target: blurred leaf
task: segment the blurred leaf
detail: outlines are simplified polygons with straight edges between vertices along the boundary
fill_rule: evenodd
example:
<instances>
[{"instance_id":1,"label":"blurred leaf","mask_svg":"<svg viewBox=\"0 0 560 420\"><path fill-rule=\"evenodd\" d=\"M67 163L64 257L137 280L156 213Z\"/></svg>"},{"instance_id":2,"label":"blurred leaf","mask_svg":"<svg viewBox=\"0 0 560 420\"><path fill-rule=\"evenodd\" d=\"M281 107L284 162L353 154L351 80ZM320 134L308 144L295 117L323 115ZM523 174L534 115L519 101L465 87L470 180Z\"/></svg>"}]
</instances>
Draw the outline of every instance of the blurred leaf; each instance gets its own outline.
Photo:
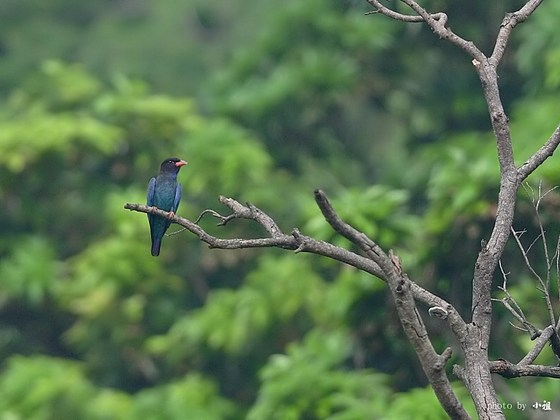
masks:
<instances>
[{"instance_id":1,"label":"blurred leaf","mask_svg":"<svg viewBox=\"0 0 560 420\"><path fill-rule=\"evenodd\" d=\"M41 356L30 358L15 356L9 359L6 369L0 377L0 412L5 418L30 419L79 418L83 412L83 407L87 405L95 393L95 389L84 377L80 365L74 362Z\"/></svg>"},{"instance_id":2,"label":"blurred leaf","mask_svg":"<svg viewBox=\"0 0 560 420\"><path fill-rule=\"evenodd\" d=\"M380 185L375 185L366 189L360 188L350 188L340 195L334 198L332 203L339 216L346 222L371 237L384 246L391 246L398 240L404 240L407 235L411 235L417 220L411 215L407 213L407 207L408 195L406 191L395 189ZM305 231L314 236L324 240L332 240L337 245L345 247L348 242L336 234L316 209L310 206L309 212L313 211L314 215L305 227Z\"/></svg>"},{"instance_id":3,"label":"blurred leaf","mask_svg":"<svg viewBox=\"0 0 560 420\"><path fill-rule=\"evenodd\" d=\"M277 418L288 419L313 418L345 419L368 418L383 418L389 402L389 392L386 386L386 379L383 375L365 371L337 370L350 353L352 340L342 332L332 332L310 331L302 343L289 345L287 355L273 355L261 372L262 385L257 401L248 414L247 419Z\"/></svg>"},{"instance_id":4,"label":"blurred leaf","mask_svg":"<svg viewBox=\"0 0 560 420\"><path fill-rule=\"evenodd\" d=\"M54 258L53 248L43 238L35 236L31 236L21 239L14 245L12 253L9 257L0 261L0 276L3 288L0 292L0 296L4 299L23 299L27 301L32 305L38 305L50 294L52 286L52 280L55 276L57 271L58 265Z\"/></svg>"},{"instance_id":5,"label":"blurred leaf","mask_svg":"<svg viewBox=\"0 0 560 420\"><path fill-rule=\"evenodd\" d=\"M187 416L194 419L219 420L233 418L236 411L234 405L225 399L218 396L218 389L214 384L198 375L187 375L184 379L153 389L147 389L135 395L132 408L123 419L179 419Z\"/></svg>"}]
</instances>

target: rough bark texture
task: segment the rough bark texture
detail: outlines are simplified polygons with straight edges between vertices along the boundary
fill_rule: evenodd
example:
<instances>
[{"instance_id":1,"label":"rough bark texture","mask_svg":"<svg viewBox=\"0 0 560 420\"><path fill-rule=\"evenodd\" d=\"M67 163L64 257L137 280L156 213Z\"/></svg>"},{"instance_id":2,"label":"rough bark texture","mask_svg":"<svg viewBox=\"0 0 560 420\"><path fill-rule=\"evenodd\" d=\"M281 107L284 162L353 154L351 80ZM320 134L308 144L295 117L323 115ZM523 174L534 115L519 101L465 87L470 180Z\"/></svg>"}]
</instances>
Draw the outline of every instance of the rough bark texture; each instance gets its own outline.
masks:
<instances>
[{"instance_id":1,"label":"rough bark texture","mask_svg":"<svg viewBox=\"0 0 560 420\"><path fill-rule=\"evenodd\" d=\"M411 15L406 15L392 11L377 0L367 0L380 13L393 19L409 22L425 22L440 38L450 41L468 53L472 58L472 63L479 76L496 140L497 153L501 177L496 220L489 239L479 254L474 268L472 292L472 322L466 326L466 334L458 338L465 355L465 368L456 367L455 371L462 379L472 395L479 417L483 419L491 419L504 418L491 378L490 366L488 362L488 345L491 332L492 309L491 290L493 277L509 236L514 214L516 193L522 181L547 158L552 155L558 144L560 137L557 129L546 143L519 169L515 166L513 148L509 127L509 122L500 98L497 69L506 47L512 30L518 24L526 20L543 0L530 0L516 12L507 14L503 19L491 57L487 57L471 42L462 38L446 27L447 17L444 13L429 13L414 0L401 0L415 12Z\"/></svg>"}]
</instances>

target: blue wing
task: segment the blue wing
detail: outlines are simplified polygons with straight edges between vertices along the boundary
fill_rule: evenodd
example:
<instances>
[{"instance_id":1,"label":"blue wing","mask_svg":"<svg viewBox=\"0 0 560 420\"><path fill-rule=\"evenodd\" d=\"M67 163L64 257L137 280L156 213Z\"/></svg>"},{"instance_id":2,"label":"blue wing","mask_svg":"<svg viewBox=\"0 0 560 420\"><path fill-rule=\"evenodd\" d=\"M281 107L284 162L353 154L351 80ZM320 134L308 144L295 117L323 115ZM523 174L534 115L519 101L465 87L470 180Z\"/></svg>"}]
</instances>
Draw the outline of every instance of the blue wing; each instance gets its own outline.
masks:
<instances>
[{"instance_id":1,"label":"blue wing","mask_svg":"<svg viewBox=\"0 0 560 420\"><path fill-rule=\"evenodd\" d=\"M155 194L156 178L154 177L152 178L151 178L148 185L147 194L147 205L150 206L154 206Z\"/></svg>"},{"instance_id":2,"label":"blue wing","mask_svg":"<svg viewBox=\"0 0 560 420\"><path fill-rule=\"evenodd\" d=\"M175 195L173 205L171 209L172 212L176 212L178 208L181 198L182 193L182 189L180 184L177 184L175 192Z\"/></svg>"}]
</instances>

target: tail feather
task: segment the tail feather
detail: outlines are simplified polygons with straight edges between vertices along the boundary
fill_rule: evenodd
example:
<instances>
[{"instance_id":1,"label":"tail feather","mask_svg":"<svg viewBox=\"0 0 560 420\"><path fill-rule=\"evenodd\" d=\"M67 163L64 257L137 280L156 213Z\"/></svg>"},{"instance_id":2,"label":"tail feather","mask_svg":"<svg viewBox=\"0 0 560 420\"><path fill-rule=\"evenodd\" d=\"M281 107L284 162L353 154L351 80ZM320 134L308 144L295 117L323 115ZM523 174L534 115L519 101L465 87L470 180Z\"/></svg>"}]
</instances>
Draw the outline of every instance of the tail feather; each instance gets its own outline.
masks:
<instances>
[{"instance_id":1,"label":"tail feather","mask_svg":"<svg viewBox=\"0 0 560 420\"><path fill-rule=\"evenodd\" d=\"M166 220L157 216L149 215L151 243L151 256L158 256L160 253L161 242L166 230L165 224Z\"/></svg>"},{"instance_id":2,"label":"tail feather","mask_svg":"<svg viewBox=\"0 0 560 420\"><path fill-rule=\"evenodd\" d=\"M159 256L160 252L161 243L161 239L153 239L152 242L151 251L151 255L154 256Z\"/></svg>"}]
</instances>

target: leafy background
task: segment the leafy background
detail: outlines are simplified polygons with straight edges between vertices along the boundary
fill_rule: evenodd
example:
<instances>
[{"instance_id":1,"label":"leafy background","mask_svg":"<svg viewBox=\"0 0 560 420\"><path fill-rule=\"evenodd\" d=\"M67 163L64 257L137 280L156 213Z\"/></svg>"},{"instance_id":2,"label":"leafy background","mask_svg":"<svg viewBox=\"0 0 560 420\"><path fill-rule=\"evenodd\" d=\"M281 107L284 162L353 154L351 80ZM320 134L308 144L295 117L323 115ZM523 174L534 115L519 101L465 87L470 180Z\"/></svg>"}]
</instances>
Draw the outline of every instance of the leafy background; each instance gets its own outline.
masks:
<instances>
[{"instance_id":1,"label":"leafy background","mask_svg":"<svg viewBox=\"0 0 560 420\"><path fill-rule=\"evenodd\" d=\"M470 279L481 239L487 238L494 217L498 172L488 117L475 73L466 55L436 38L425 26L397 23L378 15L366 16L367 2L311 0L210 2L199 0L126 1L4 0L0 6L0 234L0 418L5 419L338 419L445 418L404 338L383 283L359 271L316 257L277 250L211 251L185 232L165 238L160 259L150 258L147 218L122 209L124 202L144 202L146 184L164 158L175 154L191 162L180 174L184 195L179 214L194 219L204 208L216 208L219 193L254 203L273 216L286 232L296 226L313 236L348 246L327 227L313 202L312 189L324 188L344 218L399 254L409 275L468 314ZM515 33L501 69L502 97L511 122L518 165L551 134L558 121L560 74L559 3L547 2ZM524 4L520 1L432 2L425 7L448 12L453 29L489 51L503 14ZM541 328L548 322L541 295L512 242L502 261L510 275L508 289ZM541 181L545 191L560 182L559 162L555 156L532 176L528 188L520 193L516 228L526 230L527 245L538 235L531 199ZM495 380L503 403L552 401L555 406L560 387L553 379ZM527 335L510 327L510 314L496 303L491 355L517 361L532 345ZM552 250L559 230L559 197L554 191L543 202L542 215ZM200 224L215 235L248 237L263 234L257 227L241 221L219 229L208 219ZM427 318L437 348L457 347L443 324ZM534 247L530 257L541 274L545 268L541 247ZM471 413L475 413L463 385L455 387ZM507 418L525 418L526 413L506 409ZM550 350L537 361L555 363Z\"/></svg>"}]
</instances>

